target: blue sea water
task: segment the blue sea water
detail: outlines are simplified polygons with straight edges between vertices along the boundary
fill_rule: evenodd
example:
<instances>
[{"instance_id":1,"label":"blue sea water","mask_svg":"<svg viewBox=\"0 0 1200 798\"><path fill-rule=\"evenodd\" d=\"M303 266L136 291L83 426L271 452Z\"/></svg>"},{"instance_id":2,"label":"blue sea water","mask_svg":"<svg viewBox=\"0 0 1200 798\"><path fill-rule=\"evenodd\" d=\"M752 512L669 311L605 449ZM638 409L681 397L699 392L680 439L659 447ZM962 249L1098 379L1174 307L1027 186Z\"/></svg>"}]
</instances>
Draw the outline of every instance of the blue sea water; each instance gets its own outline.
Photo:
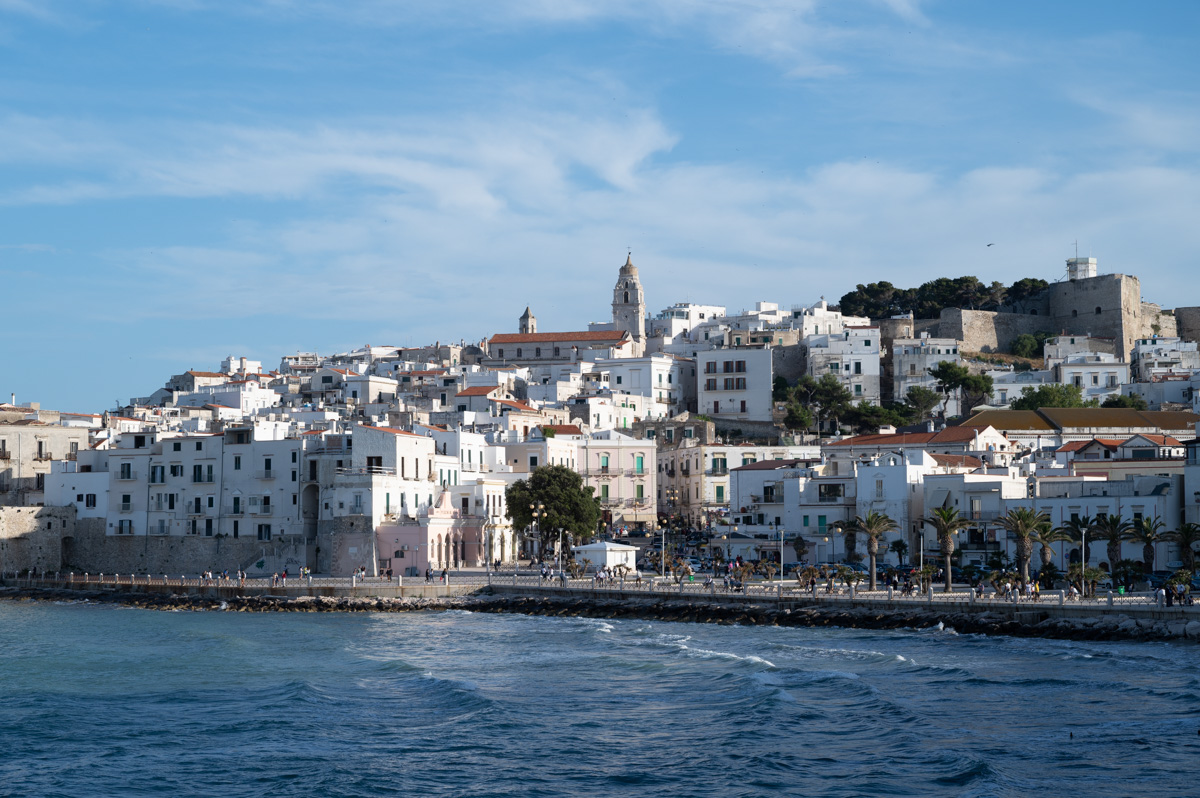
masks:
<instances>
[{"instance_id":1,"label":"blue sea water","mask_svg":"<svg viewBox=\"0 0 1200 798\"><path fill-rule=\"evenodd\" d=\"M1195 646L1180 644L1085 643L956 635L952 630L906 631L758 628L444 612L384 614L311 614L148 611L107 605L2 602L0 606L0 794L27 796L139 795L714 796L813 795L1200 795L1200 687Z\"/></svg>"}]
</instances>

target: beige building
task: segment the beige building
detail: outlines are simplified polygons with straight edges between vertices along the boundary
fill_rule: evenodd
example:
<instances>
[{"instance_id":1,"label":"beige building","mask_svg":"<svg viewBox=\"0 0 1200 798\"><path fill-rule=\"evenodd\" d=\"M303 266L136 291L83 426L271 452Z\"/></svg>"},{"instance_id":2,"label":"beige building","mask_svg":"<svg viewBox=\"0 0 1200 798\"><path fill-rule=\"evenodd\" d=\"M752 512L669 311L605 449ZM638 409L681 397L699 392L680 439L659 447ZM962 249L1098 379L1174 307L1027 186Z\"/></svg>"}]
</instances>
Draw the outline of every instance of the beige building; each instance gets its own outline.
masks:
<instances>
[{"instance_id":1,"label":"beige building","mask_svg":"<svg viewBox=\"0 0 1200 798\"><path fill-rule=\"evenodd\" d=\"M44 503L45 478L50 474L52 460L75 460L78 452L88 448L89 430L51 425L35 421L19 420L0 423L0 505L34 506Z\"/></svg>"}]
</instances>

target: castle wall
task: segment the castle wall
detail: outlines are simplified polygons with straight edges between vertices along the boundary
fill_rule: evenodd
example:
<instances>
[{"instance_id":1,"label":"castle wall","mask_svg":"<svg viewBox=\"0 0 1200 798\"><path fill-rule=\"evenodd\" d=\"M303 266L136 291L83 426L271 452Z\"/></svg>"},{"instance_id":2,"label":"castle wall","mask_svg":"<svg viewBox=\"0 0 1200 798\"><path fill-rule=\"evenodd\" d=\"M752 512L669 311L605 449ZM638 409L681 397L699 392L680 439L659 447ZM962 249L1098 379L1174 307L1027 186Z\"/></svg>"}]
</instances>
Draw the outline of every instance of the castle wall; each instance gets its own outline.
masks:
<instances>
[{"instance_id":1,"label":"castle wall","mask_svg":"<svg viewBox=\"0 0 1200 798\"><path fill-rule=\"evenodd\" d=\"M777 346L771 348L772 354L772 369L774 376L785 378L789 384L793 384L807 372L807 346L802 343L793 345Z\"/></svg>"},{"instance_id":2,"label":"castle wall","mask_svg":"<svg viewBox=\"0 0 1200 798\"><path fill-rule=\"evenodd\" d=\"M0 507L0 570L14 572L35 568L40 572L55 572L62 568L63 538L71 533L75 524L75 507Z\"/></svg>"},{"instance_id":3,"label":"castle wall","mask_svg":"<svg viewBox=\"0 0 1200 798\"><path fill-rule=\"evenodd\" d=\"M1200 307L1176 307L1173 312L1177 327L1176 335L1188 341L1200 341Z\"/></svg>"},{"instance_id":4,"label":"castle wall","mask_svg":"<svg viewBox=\"0 0 1200 798\"><path fill-rule=\"evenodd\" d=\"M1120 342L1121 349L1117 354L1127 362L1134 342L1140 335L1142 327L1142 306L1139 279L1133 276L1118 274L1108 274L1086 279L1053 283L1048 289L1051 315L1054 323L1053 331L1108 337Z\"/></svg>"},{"instance_id":5,"label":"castle wall","mask_svg":"<svg viewBox=\"0 0 1200 798\"><path fill-rule=\"evenodd\" d=\"M962 341L961 350L969 352L1008 352L1012 342L1019 335L1053 331L1054 322L1044 316L947 308L942 311L938 326L938 337L951 338Z\"/></svg>"}]
</instances>

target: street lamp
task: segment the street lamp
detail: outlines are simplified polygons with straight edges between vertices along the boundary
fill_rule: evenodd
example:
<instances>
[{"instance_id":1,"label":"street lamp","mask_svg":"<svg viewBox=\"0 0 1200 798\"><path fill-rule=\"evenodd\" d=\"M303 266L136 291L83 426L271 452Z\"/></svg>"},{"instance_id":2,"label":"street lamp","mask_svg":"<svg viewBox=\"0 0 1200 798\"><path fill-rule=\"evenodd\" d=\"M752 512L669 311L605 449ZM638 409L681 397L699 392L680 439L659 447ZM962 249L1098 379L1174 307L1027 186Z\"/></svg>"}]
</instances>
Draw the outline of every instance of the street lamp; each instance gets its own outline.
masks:
<instances>
[{"instance_id":1,"label":"street lamp","mask_svg":"<svg viewBox=\"0 0 1200 798\"><path fill-rule=\"evenodd\" d=\"M539 558L543 556L540 537L540 525L539 520L546 516L543 503L539 502L536 505L531 502L530 507L535 536L538 541L538 548Z\"/></svg>"}]
</instances>

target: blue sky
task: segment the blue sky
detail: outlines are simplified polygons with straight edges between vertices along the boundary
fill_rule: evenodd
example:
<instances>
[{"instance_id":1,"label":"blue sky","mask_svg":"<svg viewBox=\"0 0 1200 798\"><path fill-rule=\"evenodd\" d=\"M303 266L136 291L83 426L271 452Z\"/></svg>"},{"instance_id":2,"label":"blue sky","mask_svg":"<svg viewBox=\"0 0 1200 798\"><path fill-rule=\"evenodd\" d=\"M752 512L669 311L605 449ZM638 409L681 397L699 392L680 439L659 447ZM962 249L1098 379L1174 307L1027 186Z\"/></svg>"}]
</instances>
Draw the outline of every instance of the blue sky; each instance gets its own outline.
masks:
<instances>
[{"instance_id":1,"label":"blue sky","mask_svg":"<svg viewBox=\"0 0 1200 798\"><path fill-rule=\"evenodd\" d=\"M987 281L1061 277L1075 241L1107 271L1138 274L1147 301L1198 306L1200 102L1195 41L1200 3L966 2L903 0L552 0L453 2L206 0L0 0L0 395L72 411L98 411L151 391L182 369L213 369L226 354L245 354L273 368L285 352L339 352L365 343L411 345L509 332L528 303L544 329L565 329L608 318L614 274L631 246L653 310L687 299L742 308L761 300L804 305L882 278L907 287L938 276L973 274Z\"/></svg>"}]
</instances>

